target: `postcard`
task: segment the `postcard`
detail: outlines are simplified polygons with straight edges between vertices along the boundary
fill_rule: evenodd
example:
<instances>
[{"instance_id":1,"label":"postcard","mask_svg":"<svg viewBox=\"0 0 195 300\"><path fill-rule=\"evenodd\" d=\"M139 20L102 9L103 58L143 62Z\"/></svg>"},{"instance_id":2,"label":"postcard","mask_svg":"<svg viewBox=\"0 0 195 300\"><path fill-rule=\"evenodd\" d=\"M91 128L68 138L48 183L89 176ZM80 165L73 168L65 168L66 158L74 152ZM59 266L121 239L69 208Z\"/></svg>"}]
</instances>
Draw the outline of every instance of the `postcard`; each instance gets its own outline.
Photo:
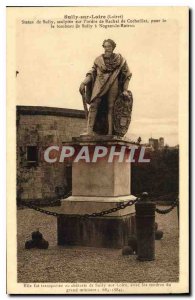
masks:
<instances>
[{"instance_id":1,"label":"postcard","mask_svg":"<svg viewBox=\"0 0 195 300\"><path fill-rule=\"evenodd\" d=\"M7 7L7 237L7 294L118 294L189 294L189 175L188 165L189 127L189 65L189 7L100 7Z\"/></svg>"}]
</instances>

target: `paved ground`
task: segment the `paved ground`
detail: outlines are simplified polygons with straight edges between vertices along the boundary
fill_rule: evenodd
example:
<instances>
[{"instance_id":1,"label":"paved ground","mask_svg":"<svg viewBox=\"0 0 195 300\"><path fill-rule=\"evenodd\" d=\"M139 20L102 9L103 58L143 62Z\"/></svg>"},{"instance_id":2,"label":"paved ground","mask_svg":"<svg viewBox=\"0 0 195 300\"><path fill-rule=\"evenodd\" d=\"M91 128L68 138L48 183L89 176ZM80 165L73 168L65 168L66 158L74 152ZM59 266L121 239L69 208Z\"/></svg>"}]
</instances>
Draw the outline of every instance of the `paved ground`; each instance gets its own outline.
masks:
<instances>
[{"instance_id":1,"label":"paved ground","mask_svg":"<svg viewBox=\"0 0 195 300\"><path fill-rule=\"evenodd\" d=\"M121 250L114 249L79 247L61 247L57 246L56 233L56 218L39 213L30 209L24 209L17 212L18 216L18 281L21 282L131 282L174 282L178 281L179 270L178 259L178 229L177 210L175 209L167 215L157 215L156 219L159 225L159 229L164 230L164 237L161 241L156 241L156 260L151 262L138 262L135 256L122 256ZM25 241L31 238L31 232L38 228L42 232L45 239L49 241L50 245L48 250L37 250L39 249L25 250L24 247Z\"/></svg>"}]
</instances>

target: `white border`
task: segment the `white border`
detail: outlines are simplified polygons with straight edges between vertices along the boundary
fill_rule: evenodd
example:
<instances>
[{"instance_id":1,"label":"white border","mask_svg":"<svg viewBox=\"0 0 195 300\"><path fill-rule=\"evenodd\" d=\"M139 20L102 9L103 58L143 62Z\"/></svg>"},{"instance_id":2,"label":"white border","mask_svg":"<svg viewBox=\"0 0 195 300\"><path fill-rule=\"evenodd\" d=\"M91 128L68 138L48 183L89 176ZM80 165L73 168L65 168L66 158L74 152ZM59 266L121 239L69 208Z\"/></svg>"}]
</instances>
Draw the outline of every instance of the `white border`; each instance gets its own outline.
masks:
<instances>
[{"instance_id":1,"label":"white border","mask_svg":"<svg viewBox=\"0 0 195 300\"><path fill-rule=\"evenodd\" d=\"M73 4L72 1L55 0L30 0L26 1L16 0L2 0L0 3L0 31L1 41L0 64L1 70L0 74L1 90L0 88L1 94L0 124L1 132L1 146L0 150L1 158L1 177L0 184L1 198L0 202L1 220L1 234L0 236L3 243L0 248L1 268L1 272L2 274L0 282L1 286L0 290L1 292L1 299L4 299L6 291L5 289L6 285L6 278L5 274L6 270L6 253L5 249L6 233L6 212L5 214L6 206L6 148L6 105L6 46L6 6L120 6L180 6L188 6L193 9L195 6L195 1L193 0L183 1L185 0L174 0L170 1L166 0L148 1L130 0L132 1L124 0L119 1L114 0L110 1L106 0L100 0L96 2L92 0L85 0L81 1L75 0ZM193 99L191 99L191 106L193 110L193 117L194 115L194 106L192 105ZM191 40L194 40L194 28L192 28L193 35ZM192 87L194 83L194 80L192 80ZM192 125L193 125L192 129L194 129L194 121ZM194 285L194 280L192 283L192 288ZM194 180L191 185L194 186ZM51 297L56 299L56 296ZM193 70L194 65L193 63L192 70ZM193 132L193 138L194 136L194 130ZM194 208L192 214L193 216ZM25 297L21 297L24 299ZM194 168L194 161L193 166Z\"/></svg>"}]
</instances>

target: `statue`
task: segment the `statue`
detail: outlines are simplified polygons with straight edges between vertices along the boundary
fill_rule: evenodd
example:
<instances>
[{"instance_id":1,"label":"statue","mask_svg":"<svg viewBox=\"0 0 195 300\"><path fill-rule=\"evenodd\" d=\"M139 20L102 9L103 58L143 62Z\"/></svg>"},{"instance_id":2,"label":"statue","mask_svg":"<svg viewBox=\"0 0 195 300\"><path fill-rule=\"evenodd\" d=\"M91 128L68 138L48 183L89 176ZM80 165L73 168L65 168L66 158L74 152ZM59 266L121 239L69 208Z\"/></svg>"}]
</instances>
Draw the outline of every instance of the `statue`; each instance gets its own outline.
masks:
<instances>
[{"instance_id":1,"label":"statue","mask_svg":"<svg viewBox=\"0 0 195 300\"><path fill-rule=\"evenodd\" d=\"M86 74L86 78L81 84L79 90L83 98L84 107L87 115L87 135L94 135L98 134L103 135L111 135L115 134L122 137L127 131L131 120L131 114L133 101L132 94L128 89L129 82L132 75L126 61L121 54L117 54L113 52L117 44L112 39L108 39L103 42L103 46L105 53L97 57L94 62L92 69ZM87 109L87 104L90 105L88 113Z\"/></svg>"}]
</instances>

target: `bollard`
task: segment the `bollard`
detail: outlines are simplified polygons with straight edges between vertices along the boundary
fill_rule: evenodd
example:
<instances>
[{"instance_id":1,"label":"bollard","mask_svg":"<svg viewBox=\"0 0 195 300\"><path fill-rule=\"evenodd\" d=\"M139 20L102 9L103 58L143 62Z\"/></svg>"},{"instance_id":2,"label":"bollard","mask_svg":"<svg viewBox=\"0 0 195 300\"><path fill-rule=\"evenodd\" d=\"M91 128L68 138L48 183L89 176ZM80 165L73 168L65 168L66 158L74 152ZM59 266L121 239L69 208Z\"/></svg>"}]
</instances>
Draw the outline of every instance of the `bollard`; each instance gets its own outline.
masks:
<instances>
[{"instance_id":1,"label":"bollard","mask_svg":"<svg viewBox=\"0 0 195 300\"><path fill-rule=\"evenodd\" d=\"M148 194L143 192L141 200L139 201L135 204L136 216L136 223L137 245L137 259L141 261L150 261L155 259L155 214L156 204L150 201L148 201Z\"/></svg>"}]
</instances>

